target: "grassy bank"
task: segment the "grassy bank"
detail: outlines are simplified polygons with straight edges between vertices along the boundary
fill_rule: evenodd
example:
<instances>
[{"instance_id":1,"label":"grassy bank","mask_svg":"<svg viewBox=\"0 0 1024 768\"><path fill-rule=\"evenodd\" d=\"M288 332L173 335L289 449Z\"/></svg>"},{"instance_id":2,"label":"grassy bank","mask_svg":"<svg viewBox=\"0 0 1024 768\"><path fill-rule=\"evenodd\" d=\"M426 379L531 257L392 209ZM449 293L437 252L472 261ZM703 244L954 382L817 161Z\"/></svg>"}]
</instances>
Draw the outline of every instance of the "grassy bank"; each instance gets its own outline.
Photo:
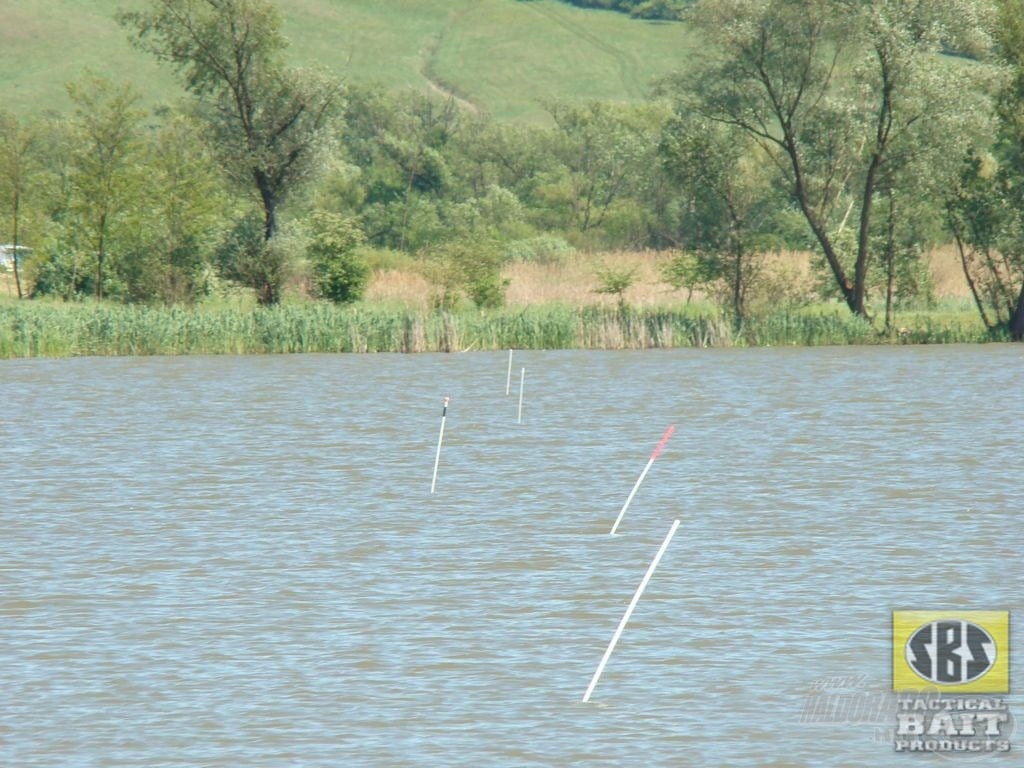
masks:
<instances>
[{"instance_id":1,"label":"grassy bank","mask_svg":"<svg viewBox=\"0 0 1024 768\"><path fill-rule=\"evenodd\" d=\"M501 120L547 121L543 100L588 98L633 102L642 101L652 80L684 65L684 56L696 43L684 25L632 20L622 14L582 9L550 0L449 0L443 3L425 3L420 0L276 0L291 44L288 54L295 65L321 65L352 83L374 83L387 90L411 89L456 94L467 108L484 111ZM34 0L29 3L0 3L0 105L17 112L34 113L49 109L64 113L72 106L63 85L80 77L85 69L122 81L128 72L147 106L176 102L183 93L171 70L130 45L127 33L113 20L117 9L147 6L146 0Z\"/></svg>"},{"instance_id":2,"label":"grassy bank","mask_svg":"<svg viewBox=\"0 0 1024 768\"><path fill-rule=\"evenodd\" d=\"M623 313L613 308L551 305L486 312L470 311L455 313L312 304L252 310L244 309L194 310L102 304L53 304L25 301L0 305L0 358L100 355L249 354L311 352L407 352L570 348L593 349L634 349L703 346L736 346L980 342L989 340L979 322L962 313L921 313L890 338L882 335L839 308L767 316L736 334L721 317L685 307L629 309Z\"/></svg>"}]
</instances>

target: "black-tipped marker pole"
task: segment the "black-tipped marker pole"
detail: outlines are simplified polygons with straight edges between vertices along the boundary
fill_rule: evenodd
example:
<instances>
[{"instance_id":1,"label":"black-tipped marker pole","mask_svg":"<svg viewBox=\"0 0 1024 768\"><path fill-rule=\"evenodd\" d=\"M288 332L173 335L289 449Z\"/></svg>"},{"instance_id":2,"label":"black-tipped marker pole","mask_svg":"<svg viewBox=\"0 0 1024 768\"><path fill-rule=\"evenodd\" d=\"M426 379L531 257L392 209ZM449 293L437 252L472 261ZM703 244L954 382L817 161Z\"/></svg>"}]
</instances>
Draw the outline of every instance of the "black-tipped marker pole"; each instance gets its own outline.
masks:
<instances>
[{"instance_id":1,"label":"black-tipped marker pole","mask_svg":"<svg viewBox=\"0 0 1024 768\"><path fill-rule=\"evenodd\" d=\"M433 494L435 489L441 449L445 425L446 415L448 404L450 399L447 395L444 399L440 431L438 440L430 493Z\"/></svg>"}]
</instances>

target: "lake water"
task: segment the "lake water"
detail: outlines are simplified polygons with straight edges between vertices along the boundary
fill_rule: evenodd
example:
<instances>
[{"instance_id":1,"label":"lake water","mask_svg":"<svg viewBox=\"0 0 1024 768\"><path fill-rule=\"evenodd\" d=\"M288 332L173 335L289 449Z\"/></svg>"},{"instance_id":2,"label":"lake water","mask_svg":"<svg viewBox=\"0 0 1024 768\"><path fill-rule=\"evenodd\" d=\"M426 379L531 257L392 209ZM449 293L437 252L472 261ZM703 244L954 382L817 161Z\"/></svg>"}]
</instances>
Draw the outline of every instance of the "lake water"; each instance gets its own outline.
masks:
<instances>
[{"instance_id":1,"label":"lake water","mask_svg":"<svg viewBox=\"0 0 1024 768\"><path fill-rule=\"evenodd\" d=\"M515 352L510 396L505 396L508 353L16 360L0 362L0 467L0 766L325 766L730 765L903 766L920 764L876 732L896 723L810 724L801 721L810 690L824 678L850 677L865 691L890 688L892 609L998 609L1024 616L1020 465L1022 345L971 346L725 350ZM581 697L647 566L675 518L682 522L588 703ZM677 429L634 497L615 537L607 533L664 430ZM1020 691L1024 650L1014 623L1010 681ZM435 492L430 487L445 395L449 404ZM1009 755L993 755L991 765L1019 764L1023 738ZM521 425L517 423L520 367L526 367Z\"/></svg>"}]
</instances>

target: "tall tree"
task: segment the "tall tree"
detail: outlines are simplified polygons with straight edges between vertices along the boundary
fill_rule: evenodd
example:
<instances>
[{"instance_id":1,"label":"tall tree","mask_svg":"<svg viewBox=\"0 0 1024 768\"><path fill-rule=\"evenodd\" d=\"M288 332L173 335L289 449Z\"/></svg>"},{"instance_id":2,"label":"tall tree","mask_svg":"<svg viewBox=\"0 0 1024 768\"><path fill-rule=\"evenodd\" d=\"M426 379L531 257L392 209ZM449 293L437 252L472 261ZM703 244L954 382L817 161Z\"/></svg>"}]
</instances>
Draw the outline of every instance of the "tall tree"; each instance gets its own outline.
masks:
<instances>
[{"instance_id":1,"label":"tall tree","mask_svg":"<svg viewBox=\"0 0 1024 768\"><path fill-rule=\"evenodd\" d=\"M957 248L965 278L982 321L994 336L1006 334L1016 340L1024 339L1024 0L997 0L998 17L993 26L999 54L1008 69L998 100L999 127L992 142L980 142L965 154L955 182L945 190L946 221Z\"/></svg>"},{"instance_id":2,"label":"tall tree","mask_svg":"<svg viewBox=\"0 0 1024 768\"><path fill-rule=\"evenodd\" d=\"M142 149L140 132L144 112L136 106L140 96L128 85L120 84L92 75L87 75L67 88L75 106L72 128L74 139L71 172L74 210L78 221L89 238L95 258L95 297L104 298L104 278L111 237L136 198L137 183L141 176L139 166Z\"/></svg>"},{"instance_id":3,"label":"tall tree","mask_svg":"<svg viewBox=\"0 0 1024 768\"><path fill-rule=\"evenodd\" d=\"M1000 55L1008 67L1009 77L1000 95L998 112L1000 120L997 148L999 167L994 173L985 173L985 163L976 163L967 169L967 187L970 192L968 212L981 214L980 221L971 221L970 226L983 232L995 225L1002 228L997 260L984 259L980 280L991 286L1000 299L992 295L996 319L994 327L1007 329L1014 340L1024 340L1024 182L1024 0L997 0L998 16L994 27ZM990 245L984 237L971 241L972 250L986 252ZM995 200L991 194L993 185L999 190ZM968 273L968 264L965 260L964 269ZM1009 310L1004 314L1001 305ZM982 311L983 320L989 322Z\"/></svg>"},{"instance_id":4,"label":"tall tree","mask_svg":"<svg viewBox=\"0 0 1024 768\"><path fill-rule=\"evenodd\" d=\"M145 161L147 171L145 183L139 194L141 205L131 224L132 237L124 268L124 275L128 296L135 300L159 299L169 303L192 303L205 287L215 249L229 227L239 205L237 198L233 199L194 122L183 114L170 115L148 138Z\"/></svg>"},{"instance_id":5,"label":"tall tree","mask_svg":"<svg viewBox=\"0 0 1024 768\"><path fill-rule=\"evenodd\" d=\"M135 44L173 66L182 75L186 89L200 101L203 115L208 119L219 159L231 177L256 192L263 212L265 241L269 241L278 230L278 209L288 194L322 168L324 153L334 142L344 93L340 82L319 72L290 68L283 63L287 41L281 31L282 19L276 8L265 0L153 0L151 10L119 13L118 20L132 33ZM279 286L255 286L263 303L275 303Z\"/></svg>"},{"instance_id":6,"label":"tall tree","mask_svg":"<svg viewBox=\"0 0 1024 768\"><path fill-rule=\"evenodd\" d=\"M965 159L957 182L946 191L947 225L954 238L964 275L982 322L993 335L1009 328L1016 315L1024 284L1020 248L1015 246L1021 235L1021 218L1013 203L1012 167L1000 167L992 155L979 155L972 152ZM1019 328L1015 336L1020 339Z\"/></svg>"},{"instance_id":7,"label":"tall tree","mask_svg":"<svg viewBox=\"0 0 1024 768\"><path fill-rule=\"evenodd\" d=\"M943 3L914 0L704 0L698 4L694 18L717 52L698 68L698 77L676 77L686 107L714 120L737 127L758 143L773 161L811 229L843 300L854 314L869 316L867 299L875 198L897 170L900 146L921 141L919 125L938 113L948 114L964 107L964 94L980 93L973 79L982 69L941 55L949 48L985 47L986 0L955 0ZM946 153L955 155L969 144L962 130L941 138Z\"/></svg>"},{"instance_id":8,"label":"tall tree","mask_svg":"<svg viewBox=\"0 0 1024 768\"><path fill-rule=\"evenodd\" d=\"M10 241L14 248L13 269L18 299L22 298L23 294L19 260L20 238L22 227L24 201L30 188L33 173L38 165L35 152L38 134L31 128L25 126L13 115L0 112L0 211L6 212L5 223L9 222ZM0 232L8 231L5 226Z\"/></svg>"},{"instance_id":9,"label":"tall tree","mask_svg":"<svg viewBox=\"0 0 1024 768\"><path fill-rule=\"evenodd\" d=\"M666 114L657 106L635 108L595 101L581 106L557 103L547 106L557 128L553 138L554 154L559 164L549 171L552 182L548 187L552 203L566 209L566 224L586 237L601 230L617 206L629 198L639 196L657 167L656 154L659 133Z\"/></svg>"},{"instance_id":10,"label":"tall tree","mask_svg":"<svg viewBox=\"0 0 1024 768\"><path fill-rule=\"evenodd\" d=\"M663 166L695 214L686 220L686 230L679 239L684 247L702 252L710 262L708 272L719 277L728 285L734 320L739 328L747 314L747 295L758 274L757 247L763 240L767 222L778 202L773 197L763 162L751 156L749 143L738 129L679 116L666 125L660 146Z\"/></svg>"}]
</instances>

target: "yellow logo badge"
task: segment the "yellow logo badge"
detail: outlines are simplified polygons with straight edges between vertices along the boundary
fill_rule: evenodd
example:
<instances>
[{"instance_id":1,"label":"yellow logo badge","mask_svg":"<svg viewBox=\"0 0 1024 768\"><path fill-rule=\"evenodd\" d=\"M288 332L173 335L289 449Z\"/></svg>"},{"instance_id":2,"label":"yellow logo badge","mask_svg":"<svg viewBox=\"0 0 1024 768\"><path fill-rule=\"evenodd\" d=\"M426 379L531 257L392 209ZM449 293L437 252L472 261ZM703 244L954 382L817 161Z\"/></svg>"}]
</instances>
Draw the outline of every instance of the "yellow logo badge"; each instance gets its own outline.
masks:
<instances>
[{"instance_id":1,"label":"yellow logo badge","mask_svg":"<svg viewBox=\"0 0 1024 768\"><path fill-rule=\"evenodd\" d=\"M1009 611L946 611L893 611L892 653L893 671L893 690L899 692L934 691L952 693L1009 693Z\"/></svg>"}]
</instances>

